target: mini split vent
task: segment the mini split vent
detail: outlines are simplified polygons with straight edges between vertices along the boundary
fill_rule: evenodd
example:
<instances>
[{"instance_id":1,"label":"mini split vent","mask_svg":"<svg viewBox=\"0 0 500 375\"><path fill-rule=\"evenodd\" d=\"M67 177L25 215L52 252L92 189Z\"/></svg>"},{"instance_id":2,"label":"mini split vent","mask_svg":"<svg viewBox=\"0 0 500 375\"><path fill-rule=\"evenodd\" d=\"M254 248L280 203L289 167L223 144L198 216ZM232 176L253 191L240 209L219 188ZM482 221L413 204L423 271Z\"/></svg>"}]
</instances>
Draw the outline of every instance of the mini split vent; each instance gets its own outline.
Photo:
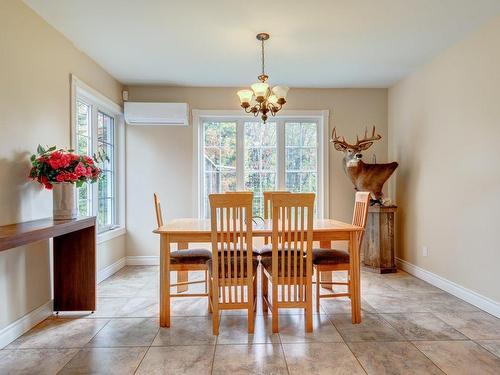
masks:
<instances>
[{"instance_id":1,"label":"mini split vent","mask_svg":"<svg viewBox=\"0 0 500 375\"><path fill-rule=\"evenodd\" d=\"M140 102L124 102L124 115L126 123L130 125L155 126L189 126L189 108L187 103L162 103Z\"/></svg>"}]
</instances>

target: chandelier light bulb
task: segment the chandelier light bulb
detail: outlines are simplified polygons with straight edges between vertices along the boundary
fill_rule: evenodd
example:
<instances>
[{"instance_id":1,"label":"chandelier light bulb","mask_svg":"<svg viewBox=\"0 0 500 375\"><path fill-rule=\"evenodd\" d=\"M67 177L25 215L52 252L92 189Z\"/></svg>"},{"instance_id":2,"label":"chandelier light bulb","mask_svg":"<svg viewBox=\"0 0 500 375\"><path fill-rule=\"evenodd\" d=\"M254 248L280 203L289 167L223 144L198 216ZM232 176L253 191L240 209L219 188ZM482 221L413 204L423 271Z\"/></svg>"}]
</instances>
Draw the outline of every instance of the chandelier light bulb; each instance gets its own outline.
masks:
<instances>
[{"instance_id":1,"label":"chandelier light bulb","mask_svg":"<svg viewBox=\"0 0 500 375\"><path fill-rule=\"evenodd\" d=\"M253 95L253 91L248 89L238 90L237 94L240 100L240 102L243 106L244 103L248 104L252 101Z\"/></svg>"},{"instance_id":2,"label":"chandelier light bulb","mask_svg":"<svg viewBox=\"0 0 500 375\"><path fill-rule=\"evenodd\" d=\"M256 98L261 97L266 98L268 93L269 88L269 84L262 82L258 82L253 84L252 83L251 87L254 93Z\"/></svg>"},{"instance_id":3,"label":"chandelier light bulb","mask_svg":"<svg viewBox=\"0 0 500 375\"><path fill-rule=\"evenodd\" d=\"M271 94L267 100L270 103L276 105L278 102L278 98L275 94Z\"/></svg>"},{"instance_id":4,"label":"chandelier light bulb","mask_svg":"<svg viewBox=\"0 0 500 375\"><path fill-rule=\"evenodd\" d=\"M289 88L285 86L276 86L272 88L272 93L279 99L286 99L287 94L289 90Z\"/></svg>"}]
</instances>

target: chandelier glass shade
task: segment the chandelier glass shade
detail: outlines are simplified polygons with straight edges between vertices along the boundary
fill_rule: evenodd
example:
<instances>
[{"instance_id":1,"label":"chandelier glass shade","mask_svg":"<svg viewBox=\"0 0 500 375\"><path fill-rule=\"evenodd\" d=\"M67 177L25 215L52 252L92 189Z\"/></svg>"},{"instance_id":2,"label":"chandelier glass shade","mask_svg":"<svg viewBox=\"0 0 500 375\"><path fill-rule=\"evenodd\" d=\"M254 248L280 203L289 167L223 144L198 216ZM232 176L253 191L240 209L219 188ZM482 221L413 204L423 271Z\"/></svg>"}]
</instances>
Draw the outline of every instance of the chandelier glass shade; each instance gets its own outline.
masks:
<instances>
[{"instance_id":1,"label":"chandelier glass shade","mask_svg":"<svg viewBox=\"0 0 500 375\"><path fill-rule=\"evenodd\" d=\"M270 113L274 117L282 108L286 102L286 98L289 88L284 86L275 86L271 88L267 82L268 77L265 73L264 46L264 41L269 39L269 34L265 33L259 33L256 37L261 43L262 70L262 74L257 77L259 81L251 85L251 89L244 89L237 92L242 107L246 113L251 113L256 117L260 114L263 122L265 123Z\"/></svg>"}]
</instances>

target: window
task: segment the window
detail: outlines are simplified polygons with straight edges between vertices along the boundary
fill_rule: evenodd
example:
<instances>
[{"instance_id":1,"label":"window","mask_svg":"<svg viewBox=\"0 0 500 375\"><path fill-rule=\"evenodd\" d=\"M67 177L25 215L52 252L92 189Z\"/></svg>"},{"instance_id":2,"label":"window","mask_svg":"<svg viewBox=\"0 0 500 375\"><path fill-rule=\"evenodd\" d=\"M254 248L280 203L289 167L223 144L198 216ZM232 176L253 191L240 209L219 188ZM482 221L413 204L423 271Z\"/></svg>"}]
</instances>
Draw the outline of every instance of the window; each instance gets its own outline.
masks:
<instances>
[{"instance_id":1,"label":"window","mask_svg":"<svg viewBox=\"0 0 500 375\"><path fill-rule=\"evenodd\" d=\"M236 188L236 127L237 123L233 122L212 122L208 121L203 123L203 165L204 187L204 194L207 198L204 201L204 207L203 211L207 214L210 210L208 204L208 194L224 191L234 191Z\"/></svg>"},{"instance_id":2,"label":"window","mask_svg":"<svg viewBox=\"0 0 500 375\"><path fill-rule=\"evenodd\" d=\"M254 191L253 214L257 216L263 216L263 192L267 190L276 190L278 185L277 144L276 122L269 121L264 124L261 122L250 122L244 121L244 190Z\"/></svg>"},{"instance_id":3,"label":"window","mask_svg":"<svg viewBox=\"0 0 500 375\"><path fill-rule=\"evenodd\" d=\"M86 184L77 190L77 198L79 215L86 216L97 216L97 230L100 235L124 226L123 213L120 209L120 201L124 195L118 188L120 150L120 133L119 126L121 122L121 114L118 106L78 81L74 78L74 117L73 146L78 153L90 156L97 155L106 155L105 159L98 164L103 172L103 177L96 184Z\"/></svg>"},{"instance_id":4,"label":"window","mask_svg":"<svg viewBox=\"0 0 500 375\"><path fill-rule=\"evenodd\" d=\"M239 190L254 191L253 214L263 217L263 192L270 190L286 190L294 192L316 192L316 216L323 217L328 198L324 194L327 190L323 172L326 163L323 131L327 116L327 111L316 111L308 116L286 116L271 118L265 124L253 117L240 117L215 111L194 111L193 112L194 123L198 125L194 143L198 145L197 169L199 178L198 207L197 214L201 217L208 218L210 214L208 194Z\"/></svg>"}]
</instances>

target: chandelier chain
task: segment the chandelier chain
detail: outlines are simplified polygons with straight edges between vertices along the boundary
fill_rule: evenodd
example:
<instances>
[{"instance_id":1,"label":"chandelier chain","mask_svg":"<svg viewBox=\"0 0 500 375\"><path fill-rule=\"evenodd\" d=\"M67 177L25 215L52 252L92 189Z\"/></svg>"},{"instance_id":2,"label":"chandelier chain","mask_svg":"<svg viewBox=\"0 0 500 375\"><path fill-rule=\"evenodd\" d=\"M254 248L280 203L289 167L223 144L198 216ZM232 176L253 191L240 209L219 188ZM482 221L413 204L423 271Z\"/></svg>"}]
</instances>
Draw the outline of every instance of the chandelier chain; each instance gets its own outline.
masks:
<instances>
[{"instance_id":1,"label":"chandelier chain","mask_svg":"<svg viewBox=\"0 0 500 375\"><path fill-rule=\"evenodd\" d=\"M262 75L265 75L265 65L264 50L264 40L261 40L261 53L262 69Z\"/></svg>"}]
</instances>

